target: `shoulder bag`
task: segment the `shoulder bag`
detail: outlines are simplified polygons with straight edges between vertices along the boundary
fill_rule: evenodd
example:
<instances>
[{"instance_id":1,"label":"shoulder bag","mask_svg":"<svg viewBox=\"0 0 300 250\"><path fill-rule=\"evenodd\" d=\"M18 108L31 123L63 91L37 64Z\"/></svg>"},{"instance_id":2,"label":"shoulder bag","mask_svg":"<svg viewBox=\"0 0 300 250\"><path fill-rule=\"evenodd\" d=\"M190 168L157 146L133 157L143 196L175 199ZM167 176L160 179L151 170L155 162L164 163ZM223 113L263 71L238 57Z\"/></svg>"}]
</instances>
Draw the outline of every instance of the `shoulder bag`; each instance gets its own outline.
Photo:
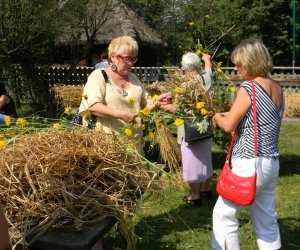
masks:
<instances>
[{"instance_id":1,"label":"shoulder bag","mask_svg":"<svg viewBox=\"0 0 300 250\"><path fill-rule=\"evenodd\" d=\"M199 127L197 123L198 122L193 122L193 118L186 117L185 119L184 117L184 124L185 142L186 142L190 143L207 139L213 137L213 130L211 124L208 125L206 132L202 133L201 133L198 131Z\"/></svg>"},{"instance_id":2,"label":"shoulder bag","mask_svg":"<svg viewBox=\"0 0 300 250\"><path fill-rule=\"evenodd\" d=\"M234 140L235 138L236 130L232 138L223 169L218 179L216 190L219 195L228 200L240 205L247 206L252 204L255 199L256 189L256 172L257 168L256 164L257 156L257 124L256 101L256 96L254 84L251 80L253 96L253 105L252 105L254 116L254 140L255 168L255 172L253 176L247 177L242 177L237 175L232 172L230 165L230 158L232 150Z\"/></svg>"}]
</instances>

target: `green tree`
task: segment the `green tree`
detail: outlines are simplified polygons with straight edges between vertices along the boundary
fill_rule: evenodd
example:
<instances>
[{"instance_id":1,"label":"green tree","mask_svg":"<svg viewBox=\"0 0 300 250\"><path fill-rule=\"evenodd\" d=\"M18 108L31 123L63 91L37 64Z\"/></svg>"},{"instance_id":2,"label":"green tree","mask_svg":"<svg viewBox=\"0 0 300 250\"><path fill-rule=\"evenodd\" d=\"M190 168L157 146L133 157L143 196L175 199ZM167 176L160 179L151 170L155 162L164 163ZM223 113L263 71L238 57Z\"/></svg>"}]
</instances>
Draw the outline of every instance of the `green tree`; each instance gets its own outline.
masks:
<instances>
[{"instance_id":1,"label":"green tree","mask_svg":"<svg viewBox=\"0 0 300 250\"><path fill-rule=\"evenodd\" d=\"M45 108L50 107L51 96L49 94L49 87L47 83L43 78L43 74L39 74L37 66L41 67L51 61L52 50L54 47L55 38L61 30L61 26L60 22L63 11L57 0L40 1L36 0L0 0L0 18L1 22L0 31L0 53L1 67L6 77L13 79L10 88L14 89L16 96L21 99L30 97L32 102L43 104ZM20 65L18 76L22 78L22 82L15 82L16 77L15 66Z\"/></svg>"},{"instance_id":2,"label":"green tree","mask_svg":"<svg viewBox=\"0 0 300 250\"><path fill-rule=\"evenodd\" d=\"M153 26L161 35L163 39L168 44L167 48L163 48L161 55L165 64L174 65L179 65L182 54L186 51L194 51L199 44L218 59L224 61L226 65L231 65L230 58L230 54L234 47L243 39L250 37L256 37L262 39L269 49L273 56L275 65L291 65L292 27L292 0L286 0L200 0L169 0L163 1L134 0L130 1L125 1L147 21L149 15L155 17L155 20L164 20L158 22L148 21L148 24L154 23ZM297 15L297 23L296 34L300 27L299 16L299 3L296 11ZM156 4L161 4L160 11L155 11ZM297 54L299 54L299 41L297 44ZM151 9L149 6L155 6Z\"/></svg>"}]
</instances>

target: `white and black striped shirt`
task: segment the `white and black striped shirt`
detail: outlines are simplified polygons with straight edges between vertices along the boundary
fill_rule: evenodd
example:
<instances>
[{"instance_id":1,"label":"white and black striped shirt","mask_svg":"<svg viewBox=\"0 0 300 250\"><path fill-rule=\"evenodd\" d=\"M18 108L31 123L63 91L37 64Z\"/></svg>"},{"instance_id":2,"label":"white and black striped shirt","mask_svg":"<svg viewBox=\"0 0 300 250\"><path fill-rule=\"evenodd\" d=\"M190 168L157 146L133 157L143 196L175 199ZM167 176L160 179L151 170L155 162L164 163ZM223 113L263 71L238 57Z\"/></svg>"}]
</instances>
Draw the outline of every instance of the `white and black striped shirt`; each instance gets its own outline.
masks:
<instances>
[{"instance_id":1,"label":"white and black striped shirt","mask_svg":"<svg viewBox=\"0 0 300 250\"><path fill-rule=\"evenodd\" d=\"M279 157L278 142L278 137L282 119L284 108L283 92L282 95L282 102L279 110L269 94L265 90L260 84L253 80L255 86L256 96L257 124L258 156L271 157ZM246 114L238 126L236 134L236 138L234 143L232 155L233 158L254 158L254 132L253 109L251 108ZM250 97L252 103L253 98L251 82L249 81L245 81L239 86L246 89Z\"/></svg>"}]
</instances>

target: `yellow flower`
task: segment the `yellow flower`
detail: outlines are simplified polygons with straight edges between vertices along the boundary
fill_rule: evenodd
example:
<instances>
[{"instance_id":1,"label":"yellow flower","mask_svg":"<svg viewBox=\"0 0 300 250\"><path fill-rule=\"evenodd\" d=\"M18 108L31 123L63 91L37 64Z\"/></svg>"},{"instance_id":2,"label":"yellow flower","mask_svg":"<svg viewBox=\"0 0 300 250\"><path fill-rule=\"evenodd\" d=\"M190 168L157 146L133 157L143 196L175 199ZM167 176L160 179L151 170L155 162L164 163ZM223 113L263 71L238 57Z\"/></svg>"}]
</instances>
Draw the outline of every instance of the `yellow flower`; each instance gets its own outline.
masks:
<instances>
[{"instance_id":1,"label":"yellow flower","mask_svg":"<svg viewBox=\"0 0 300 250\"><path fill-rule=\"evenodd\" d=\"M69 106L65 108L65 112L67 115L71 115L72 111L72 107Z\"/></svg>"},{"instance_id":2,"label":"yellow flower","mask_svg":"<svg viewBox=\"0 0 300 250\"><path fill-rule=\"evenodd\" d=\"M146 126L145 124L142 124L141 127L143 130L147 127Z\"/></svg>"},{"instance_id":3,"label":"yellow flower","mask_svg":"<svg viewBox=\"0 0 300 250\"><path fill-rule=\"evenodd\" d=\"M223 72L221 68L217 68L217 72L220 73L222 73Z\"/></svg>"},{"instance_id":4,"label":"yellow flower","mask_svg":"<svg viewBox=\"0 0 300 250\"><path fill-rule=\"evenodd\" d=\"M4 147L6 145L6 141L5 140L1 140L0 143L0 148Z\"/></svg>"},{"instance_id":5,"label":"yellow flower","mask_svg":"<svg viewBox=\"0 0 300 250\"><path fill-rule=\"evenodd\" d=\"M230 87L229 91L230 89L230 93L231 91L232 93L236 92L236 89L234 87Z\"/></svg>"},{"instance_id":6,"label":"yellow flower","mask_svg":"<svg viewBox=\"0 0 300 250\"><path fill-rule=\"evenodd\" d=\"M196 24L192 21L187 24L191 27L195 25Z\"/></svg>"},{"instance_id":7,"label":"yellow flower","mask_svg":"<svg viewBox=\"0 0 300 250\"><path fill-rule=\"evenodd\" d=\"M205 109L203 108L199 111L201 111L201 115L207 115L208 111Z\"/></svg>"},{"instance_id":8,"label":"yellow flower","mask_svg":"<svg viewBox=\"0 0 300 250\"><path fill-rule=\"evenodd\" d=\"M182 93L182 89L180 87L176 87L174 90L175 94L179 94Z\"/></svg>"},{"instance_id":9,"label":"yellow flower","mask_svg":"<svg viewBox=\"0 0 300 250\"><path fill-rule=\"evenodd\" d=\"M128 100L130 104L133 104L135 99L133 98L135 97L128 97Z\"/></svg>"},{"instance_id":10,"label":"yellow flower","mask_svg":"<svg viewBox=\"0 0 300 250\"><path fill-rule=\"evenodd\" d=\"M182 120L184 119L176 118L178 119L175 119L174 123L176 127L177 125L177 127L182 125L184 121Z\"/></svg>"},{"instance_id":11,"label":"yellow flower","mask_svg":"<svg viewBox=\"0 0 300 250\"><path fill-rule=\"evenodd\" d=\"M207 20L210 16L208 14L204 16Z\"/></svg>"},{"instance_id":12,"label":"yellow flower","mask_svg":"<svg viewBox=\"0 0 300 250\"><path fill-rule=\"evenodd\" d=\"M26 124L26 120L22 118L18 118L16 121L16 125L21 125L19 126L24 127Z\"/></svg>"},{"instance_id":13,"label":"yellow flower","mask_svg":"<svg viewBox=\"0 0 300 250\"><path fill-rule=\"evenodd\" d=\"M144 116L148 116L150 113L150 109L146 107L142 110L140 111L139 112L139 113L140 118L143 118ZM140 115L141 113L142 115L142 117Z\"/></svg>"},{"instance_id":14,"label":"yellow flower","mask_svg":"<svg viewBox=\"0 0 300 250\"><path fill-rule=\"evenodd\" d=\"M125 135L129 137L133 135L133 133L131 129L129 128L125 128L124 131Z\"/></svg>"},{"instance_id":15,"label":"yellow flower","mask_svg":"<svg viewBox=\"0 0 300 250\"><path fill-rule=\"evenodd\" d=\"M87 100L88 98L87 94L84 93L82 96L83 99Z\"/></svg>"},{"instance_id":16,"label":"yellow flower","mask_svg":"<svg viewBox=\"0 0 300 250\"><path fill-rule=\"evenodd\" d=\"M152 95L152 100L155 101L157 100L158 96L159 95L154 95L153 97Z\"/></svg>"},{"instance_id":17,"label":"yellow flower","mask_svg":"<svg viewBox=\"0 0 300 250\"><path fill-rule=\"evenodd\" d=\"M195 54L198 54L196 55L200 56L204 53L199 49L197 50L196 50Z\"/></svg>"},{"instance_id":18,"label":"yellow flower","mask_svg":"<svg viewBox=\"0 0 300 250\"><path fill-rule=\"evenodd\" d=\"M5 116L4 120L6 125L9 126L11 124L12 120L10 116Z\"/></svg>"},{"instance_id":19,"label":"yellow flower","mask_svg":"<svg viewBox=\"0 0 300 250\"><path fill-rule=\"evenodd\" d=\"M222 62L218 62L217 65L219 67L223 66L222 65Z\"/></svg>"},{"instance_id":20,"label":"yellow flower","mask_svg":"<svg viewBox=\"0 0 300 250\"><path fill-rule=\"evenodd\" d=\"M197 102L196 105L196 109L200 110L204 107L205 103L206 102Z\"/></svg>"},{"instance_id":21,"label":"yellow flower","mask_svg":"<svg viewBox=\"0 0 300 250\"><path fill-rule=\"evenodd\" d=\"M143 114L143 110L140 110L138 113L138 117L142 119L145 117L144 112Z\"/></svg>"},{"instance_id":22,"label":"yellow flower","mask_svg":"<svg viewBox=\"0 0 300 250\"><path fill-rule=\"evenodd\" d=\"M155 133L151 132L149 132L148 137L150 140L154 140L155 136Z\"/></svg>"},{"instance_id":23,"label":"yellow flower","mask_svg":"<svg viewBox=\"0 0 300 250\"><path fill-rule=\"evenodd\" d=\"M53 128L58 129L60 126L60 124L58 123L54 123L53 126Z\"/></svg>"}]
</instances>

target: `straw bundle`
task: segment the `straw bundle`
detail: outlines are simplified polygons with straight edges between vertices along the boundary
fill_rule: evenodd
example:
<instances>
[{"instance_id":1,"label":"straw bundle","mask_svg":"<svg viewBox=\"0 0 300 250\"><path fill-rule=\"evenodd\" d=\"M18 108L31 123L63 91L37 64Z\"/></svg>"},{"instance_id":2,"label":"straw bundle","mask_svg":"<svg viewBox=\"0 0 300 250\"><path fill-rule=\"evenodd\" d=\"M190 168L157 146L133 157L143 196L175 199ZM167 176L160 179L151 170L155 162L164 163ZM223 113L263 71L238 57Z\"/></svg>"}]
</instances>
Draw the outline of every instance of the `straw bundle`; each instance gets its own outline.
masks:
<instances>
[{"instance_id":1,"label":"straw bundle","mask_svg":"<svg viewBox=\"0 0 300 250\"><path fill-rule=\"evenodd\" d=\"M38 235L53 227L57 227L66 222L76 229L80 229L90 222L99 222L107 215L113 215L121 222L124 234L127 239L128 249L134 249L134 237L131 237L129 228L124 226L128 214L133 215L136 197L149 187L153 178L153 173L149 171L141 163L137 154L127 148L126 142L121 142L111 136L92 130L63 131L51 130L52 131L24 136L20 136L16 142L8 145L0 151L0 196L10 227L12 245L21 244L26 247L26 238Z\"/></svg>"},{"instance_id":2,"label":"straw bundle","mask_svg":"<svg viewBox=\"0 0 300 250\"><path fill-rule=\"evenodd\" d=\"M79 107L82 97L84 85L54 85L53 90L55 93L56 97L59 102L61 102L64 107Z\"/></svg>"},{"instance_id":3,"label":"straw bundle","mask_svg":"<svg viewBox=\"0 0 300 250\"><path fill-rule=\"evenodd\" d=\"M288 92L289 91L285 92L285 107L284 116L287 117L300 117L300 93L296 93Z\"/></svg>"},{"instance_id":4,"label":"straw bundle","mask_svg":"<svg viewBox=\"0 0 300 250\"><path fill-rule=\"evenodd\" d=\"M170 130L167 125L163 124L161 124L157 126L157 135L158 133L157 140L160 149L160 153L162 158L167 164L169 166L170 170L178 174L179 174L180 165L181 161L181 153L179 145L176 139L172 134Z\"/></svg>"}]
</instances>

